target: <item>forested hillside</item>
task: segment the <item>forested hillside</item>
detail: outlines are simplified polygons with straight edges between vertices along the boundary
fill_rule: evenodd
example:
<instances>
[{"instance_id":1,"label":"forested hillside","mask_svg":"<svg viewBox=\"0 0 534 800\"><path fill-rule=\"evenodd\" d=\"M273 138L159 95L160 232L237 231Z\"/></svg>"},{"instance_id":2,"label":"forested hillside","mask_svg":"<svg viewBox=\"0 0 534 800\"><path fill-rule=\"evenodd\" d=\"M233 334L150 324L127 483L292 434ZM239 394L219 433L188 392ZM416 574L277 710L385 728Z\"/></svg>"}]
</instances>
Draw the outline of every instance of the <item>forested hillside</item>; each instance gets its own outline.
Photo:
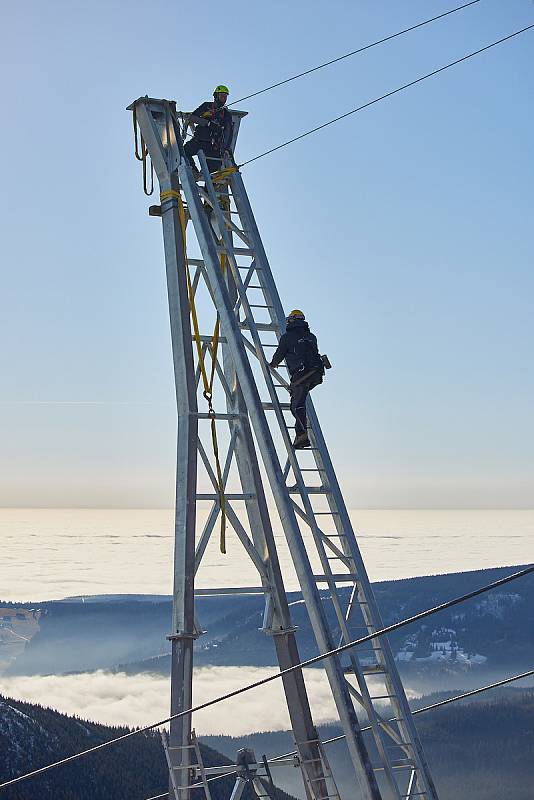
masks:
<instances>
[{"instance_id":1,"label":"forested hillside","mask_svg":"<svg viewBox=\"0 0 534 800\"><path fill-rule=\"evenodd\" d=\"M3 791L1 800L142 800L167 790L168 773L159 734L148 732L139 735ZM0 782L27 772L125 733L129 729L107 727L64 715L38 705L26 703L0 696ZM211 783L212 800L228 800L235 780L229 777ZM204 762L208 765L232 763L230 759L201 744ZM280 791L280 800L292 800L290 796ZM196 800L204 800L203 792L195 792ZM253 796L247 789L245 800L252 800Z\"/></svg>"},{"instance_id":2,"label":"forested hillside","mask_svg":"<svg viewBox=\"0 0 534 800\"><path fill-rule=\"evenodd\" d=\"M454 704L415 717L441 800L532 800L534 737L534 690L506 690L491 699ZM158 734L148 733L133 737L127 741L5 791L1 800L142 800L166 790L167 771ZM114 737L128 729L106 727L63 715L42 707L0 697L0 781L14 776ZM240 746L253 747L258 757L265 753L271 757L293 749L291 734L284 732L252 734L246 737L206 737L202 749L206 765L232 763ZM328 755L343 797L349 798L354 796L354 778L343 742L328 746ZM275 770L275 778L286 791L302 796L302 785L296 769ZM213 800L227 800L233 785L232 777L211 783ZM339 734L338 728L327 726L321 729L322 739ZM416 705L426 705L437 697L421 698ZM277 800L290 800L290 796L279 790Z\"/></svg>"}]
</instances>

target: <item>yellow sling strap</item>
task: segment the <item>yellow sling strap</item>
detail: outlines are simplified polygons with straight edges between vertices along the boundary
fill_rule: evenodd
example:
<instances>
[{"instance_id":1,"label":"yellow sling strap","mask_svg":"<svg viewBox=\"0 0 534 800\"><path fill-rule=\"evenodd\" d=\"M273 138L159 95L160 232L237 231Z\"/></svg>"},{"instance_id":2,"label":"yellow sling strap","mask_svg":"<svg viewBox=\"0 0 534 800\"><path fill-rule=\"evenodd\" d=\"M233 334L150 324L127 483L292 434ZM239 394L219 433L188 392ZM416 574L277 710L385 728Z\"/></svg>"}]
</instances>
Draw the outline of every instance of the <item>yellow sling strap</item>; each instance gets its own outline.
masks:
<instances>
[{"instance_id":1,"label":"yellow sling strap","mask_svg":"<svg viewBox=\"0 0 534 800\"><path fill-rule=\"evenodd\" d=\"M212 398L219 338L220 325L218 316L215 325L211 345L211 367L209 379L208 378L202 346L192 283L187 263L186 242L186 223L185 212L180 192L173 190L161 192L160 197L161 202L171 197L177 199L184 249L184 258L186 265L187 287L189 304L198 359L204 389L203 395L208 404L208 414L210 419L212 444L216 470L217 491L221 513L220 546L221 553L226 553L226 502L222 472L220 463L216 427L216 415L212 405ZM221 254L221 267L224 274L226 267L225 256Z\"/></svg>"}]
</instances>

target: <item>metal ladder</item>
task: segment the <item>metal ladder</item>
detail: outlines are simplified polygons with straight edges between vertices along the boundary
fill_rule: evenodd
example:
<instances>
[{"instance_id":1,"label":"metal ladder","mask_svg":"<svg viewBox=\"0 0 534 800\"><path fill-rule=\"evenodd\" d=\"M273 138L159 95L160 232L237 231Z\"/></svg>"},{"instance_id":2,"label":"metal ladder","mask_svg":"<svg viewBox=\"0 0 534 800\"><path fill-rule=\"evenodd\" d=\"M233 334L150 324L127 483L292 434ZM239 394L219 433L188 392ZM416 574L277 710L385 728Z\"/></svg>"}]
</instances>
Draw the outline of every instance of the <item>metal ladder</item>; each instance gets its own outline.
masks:
<instances>
[{"instance_id":1,"label":"metal ladder","mask_svg":"<svg viewBox=\"0 0 534 800\"><path fill-rule=\"evenodd\" d=\"M327 790L327 794L317 797L317 800L341 800L337 785L323 746L319 738L317 738L318 747ZM317 780L309 769L310 765L307 760L303 757L297 743L297 749L300 765L304 772L305 782L309 792L313 795L315 791L315 787Z\"/></svg>"},{"instance_id":2,"label":"metal ladder","mask_svg":"<svg viewBox=\"0 0 534 800\"><path fill-rule=\"evenodd\" d=\"M188 763L186 767L178 767L173 764L171 752L175 748L170 746L166 731L162 729L160 732L163 747L169 771L169 778L170 790L173 794L174 800L183 800L187 793L194 789L202 789L206 800L211 800L211 795L200 748L194 728L191 733L191 743L184 748L194 753L196 761L192 762L187 758ZM177 782L175 773L177 769L187 769L188 779L185 783L179 781ZM200 781L189 783L190 777L194 772L200 775Z\"/></svg>"},{"instance_id":3,"label":"metal ladder","mask_svg":"<svg viewBox=\"0 0 534 800\"><path fill-rule=\"evenodd\" d=\"M383 626L380 615L312 401L308 398L309 433L312 446L310 450L294 450L291 442L293 426L287 398L288 378L278 370L271 370L268 366L273 350L285 329L285 316L240 173L233 172L213 184L205 159L201 156L203 188L196 186L210 220L214 243L219 256L222 252L242 277L234 310L247 352L260 363L268 395L262 402L263 410L271 415L271 428L277 428L283 444L278 451L286 491L296 515L310 530L322 570L312 576L318 591L326 588L337 625L332 631L338 643L343 644L372 633ZM373 767L393 798L436 797L421 746L387 638L381 637L351 649L343 665L346 687L363 713L364 724L370 728L378 757ZM376 688L378 678L386 688Z\"/></svg>"}]
</instances>

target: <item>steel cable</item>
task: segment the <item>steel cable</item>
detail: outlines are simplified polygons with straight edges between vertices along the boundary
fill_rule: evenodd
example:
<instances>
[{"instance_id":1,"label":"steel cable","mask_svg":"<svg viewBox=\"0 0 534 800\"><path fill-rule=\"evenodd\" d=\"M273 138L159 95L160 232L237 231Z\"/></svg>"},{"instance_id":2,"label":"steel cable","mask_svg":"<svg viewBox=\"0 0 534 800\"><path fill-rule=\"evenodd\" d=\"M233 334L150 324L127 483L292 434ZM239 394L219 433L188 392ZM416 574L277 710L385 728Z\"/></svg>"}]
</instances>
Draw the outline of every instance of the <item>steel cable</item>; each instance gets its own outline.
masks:
<instances>
[{"instance_id":1,"label":"steel cable","mask_svg":"<svg viewBox=\"0 0 534 800\"><path fill-rule=\"evenodd\" d=\"M137 735L159 727L171 721L204 709L281 678L288 674L324 660L329 657L346 651L358 645L392 632L412 623L459 604L500 586L504 585L534 572L534 564L525 568L465 594L426 610L360 638L318 655L240 688L197 705L178 713L169 716L159 721L142 727L57 761L4 782L0 784L0 790L41 774Z\"/></svg>"},{"instance_id":2,"label":"steel cable","mask_svg":"<svg viewBox=\"0 0 534 800\"><path fill-rule=\"evenodd\" d=\"M345 118L361 111L442 72L519 35L533 28L534 28L534 23L517 31L449 63L368 102L337 117L311 129L264 152L240 164L239 168L256 161L289 145L325 128Z\"/></svg>"},{"instance_id":3,"label":"steel cable","mask_svg":"<svg viewBox=\"0 0 534 800\"><path fill-rule=\"evenodd\" d=\"M293 81L358 54L410 32L471 6L481 1L479 0L471 0L471 1L428 19L366 45L309 69L261 89L232 102L232 106L267 92L273 89Z\"/></svg>"},{"instance_id":4,"label":"steel cable","mask_svg":"<svg viewBox=\"0 0 534 800\"><path fill-rule=\"evenodd\" d=\"M506 678L488 685L460 694L412 711L412 716L431 710L437 709L446 705L484 692L510 683L534 675L534 668L526 672ZM269 765L276 765L277 761L294 756L298 755L297 751L290 752L267 759ZM207 779L207 783L226 777L230 777L237 774L236 770L230 772L213 776ZM340 741L344 739L345 735L344 734L328 739L321 742L322 745L326 745ZM163 793L146 799L147 800L158 800L168 796L168 792ZM372 729L368 726L361 729L361 732L366 732ZM390 718L388 722L395 722L397 718ZM203 783L198 783L198 788L202 787Z\"/></svg>"}]
</instances>

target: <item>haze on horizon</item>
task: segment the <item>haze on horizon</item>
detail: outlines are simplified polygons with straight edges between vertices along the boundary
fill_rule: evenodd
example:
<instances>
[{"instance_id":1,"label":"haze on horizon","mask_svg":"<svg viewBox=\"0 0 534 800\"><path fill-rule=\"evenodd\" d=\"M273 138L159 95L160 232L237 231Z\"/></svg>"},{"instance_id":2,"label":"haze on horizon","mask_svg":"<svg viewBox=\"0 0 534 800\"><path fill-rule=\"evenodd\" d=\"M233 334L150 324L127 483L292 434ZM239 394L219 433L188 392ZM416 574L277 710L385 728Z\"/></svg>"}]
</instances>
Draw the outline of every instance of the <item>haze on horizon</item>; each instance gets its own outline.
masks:
<instances>
[{"instance_id":1,"label":"haze on horizon","mask_svg":"<svg viewBox=\"0 0 534 800\"><path fill-rule=\"evenodd\" d=\"M531 508L534 496L532 313L534 249L532 227L532 151L534 34L522 36L242 170L285 308L302 307L334 367L313 396L349 508ZM0 507L168 508L173 505L175 446L174 392L160 222L148 218L126 105L140 95L175 98L187 110L209 97L215 83L226 82L235 98L455 6L453 1L360 3L336 0L307 14L308 3L232 4L231 42L221 47L221 24L213 25L213 4L180 7L168 0L131 3L128 15L118 0L78 5L59 0L49 5L32 0L3 9L0 56L5 89L0 131L5 191L0 198L3 270L0 381ZM464 11L249 102L236 153L240 161L533 22L534 6L525 0L486 0Z\"/></svg>"}]
</instances>

